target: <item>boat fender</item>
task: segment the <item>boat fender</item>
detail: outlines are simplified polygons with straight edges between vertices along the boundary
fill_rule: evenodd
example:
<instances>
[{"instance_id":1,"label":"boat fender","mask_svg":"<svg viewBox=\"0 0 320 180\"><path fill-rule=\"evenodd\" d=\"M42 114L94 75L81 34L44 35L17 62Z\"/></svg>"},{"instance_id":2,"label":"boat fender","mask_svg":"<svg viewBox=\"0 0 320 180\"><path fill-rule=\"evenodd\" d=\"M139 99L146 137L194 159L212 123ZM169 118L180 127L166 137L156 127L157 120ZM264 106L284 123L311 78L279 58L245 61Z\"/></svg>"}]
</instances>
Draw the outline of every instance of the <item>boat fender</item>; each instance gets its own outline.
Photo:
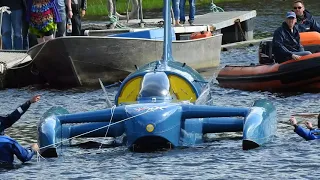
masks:
<instances>
[{"instance_id":1,"label":"boat fender","mask_svg":"<svg viewBox=\"0 0 320 180\"><path fill-rule=\"evenodd\" d=\"M136 65L134 65L136 70L139 70L139 67Z\"/></svg>"},{"instance_id":2,"label":"boat fender","mask_svg":"<svg viewBox=\"0 0 320 180\"><path fill-rule=\"evenodd\" d=\"M183 63L182 67L185 67L186 63Z\"/></svg>"},{"instance_id":3,"label":"boat fender","mask_svg":"<svg viewBox=\"0 0 320 180\"><path fill-rule=\"evenodd\" d=\"M208 37L212 36L212 33L209 31L203 31L199 32L195 32L191 34L190 38L192 39L196 39Z\"/></svg>"}]
</instances>

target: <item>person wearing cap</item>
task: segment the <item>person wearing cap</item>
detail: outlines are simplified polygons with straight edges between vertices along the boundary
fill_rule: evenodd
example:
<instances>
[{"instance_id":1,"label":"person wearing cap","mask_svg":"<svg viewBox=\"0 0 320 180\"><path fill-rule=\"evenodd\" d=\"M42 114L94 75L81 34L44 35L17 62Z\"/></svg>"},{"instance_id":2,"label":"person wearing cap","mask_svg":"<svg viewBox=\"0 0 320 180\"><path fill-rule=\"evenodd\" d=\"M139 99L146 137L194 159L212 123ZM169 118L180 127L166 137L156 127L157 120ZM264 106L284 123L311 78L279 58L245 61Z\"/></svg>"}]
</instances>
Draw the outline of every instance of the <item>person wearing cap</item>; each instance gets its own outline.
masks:
<instances>
[{"instance_id":1,"label":"person wearing cap","mask_svg":"<svg viewBox=\"0 0 320 180\"><path fill-rule=\"evenodd\" d=\"M309 140L320 139L320 131L319 127L320 123L320 113L318 116L318 128L314 128L311 122L307 121L306 120L305 124L307 128L308 129L301 127L303 126L298 125L297 122L296 118L293 115L289 120L292 126L294 126L294 132L295 132L300 136L304 138L305 140Z\"/></svg>"},{"instance_id":2,"label":"person wearing cap","mask_svg":"<svg viewBox=\"0 0 320 180\"><path fill-rule=\"evenodd\" d=\"M36 144L32 144L31 147L25 148L20 145L17 141L12 138L8 136L4 135L4 130L12 126L15 122L19 120L22 115L27 111L31 104L39 101L40 100L40 96L38 95L33 97L20 106L14 111L10 114L6 116L0 116L0 165L5 164L12 164L14 160L14 155L16 155L18 159L22 162L25 162L30 160L36 153L39 149L38 145Z\"/></svg>"},{"instance_id":3,"label":"person wearing cap","mask_svg":"<svg viewBox=\"0 0 320 180\"><path fill-rule=\"evenodd\" d=\"M297 17L297 22L296 24L299 31L299 32L303 32L314 31L320 32L320 25L313 17L310 12L305 9L304 2L301 0L295 0L293 4L293 10L295 13Z\"/></svg>"},{"instance_id":4,"label":"person wearing cap","mask_svg":"<svg viewBox=\"0 0 320 180\"><path fill-rule=\"evenodd\" d=\"M300 36L297 27L295 27L296 19L296 14L293 12L287 12L285 22L282 23L282 26L277 29L276 30L273 35L273 45L272 49L275 57L275 61L278 63L281 63L291 59L297 60L301 58L301 56L307 55L312 53L309 51L304 51L304 49L300 42Z\"/></svg>"}]
</instances>

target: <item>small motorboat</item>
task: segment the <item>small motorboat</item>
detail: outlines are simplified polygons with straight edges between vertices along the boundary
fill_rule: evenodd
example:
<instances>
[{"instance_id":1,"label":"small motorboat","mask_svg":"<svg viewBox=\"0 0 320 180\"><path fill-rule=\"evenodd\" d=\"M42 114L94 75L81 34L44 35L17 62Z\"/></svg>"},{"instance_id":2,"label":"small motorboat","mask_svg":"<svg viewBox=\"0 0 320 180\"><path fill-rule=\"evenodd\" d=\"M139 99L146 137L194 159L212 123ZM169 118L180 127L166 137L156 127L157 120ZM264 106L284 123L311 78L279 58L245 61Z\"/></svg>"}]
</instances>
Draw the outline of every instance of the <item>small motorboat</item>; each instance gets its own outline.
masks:
<instances>
[{"instance_id":1,"label":"small motorboat","mask_svg":"<svg viewBox=\"0 0 320 180\"><path fill-rule=\"evenodd\" d=\"M297 92L320 92L320 52L320 34L316 32L308 32L304 33L300 33L301 37L301 41L306 50L313 52L315 54L304 56L299 60L290 60L279 64L274 62L274 57L272 53L272 41L264 41L260 43L259 52L259 64L253 64L245 66L228 65L221 69L217 77L217 81L219 82L219 86L227 88L232 88L251 91L263 91L280 92L284 91Z\"/></svg>"}]
</instances>

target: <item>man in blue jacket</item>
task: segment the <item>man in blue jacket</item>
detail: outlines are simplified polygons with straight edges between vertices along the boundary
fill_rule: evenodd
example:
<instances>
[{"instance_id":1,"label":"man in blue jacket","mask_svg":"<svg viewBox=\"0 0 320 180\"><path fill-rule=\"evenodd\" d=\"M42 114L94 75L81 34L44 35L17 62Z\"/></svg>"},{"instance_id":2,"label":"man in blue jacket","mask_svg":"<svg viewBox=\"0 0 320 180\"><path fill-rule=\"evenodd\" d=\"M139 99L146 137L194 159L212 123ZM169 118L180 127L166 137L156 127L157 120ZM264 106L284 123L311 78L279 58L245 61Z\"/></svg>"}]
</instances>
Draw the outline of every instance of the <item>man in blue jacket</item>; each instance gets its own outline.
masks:
<instances>
[{"instance_id":1,"label":"man in blue jacket","mask_svg":"<svg viewBox=\"0 0 320 180\"><path fill-rule=\"evenodd\" d=\"M17 141L8 136L4 135L4 130L12 126L15 122L19 120L21 116L25 113L32 103L38 102L40 100L40 96L35 96L20 106L14 111L10 114L6 116L0 116L0 164L12 164L14 159L14 155L16 155L19 160L23 162L29 161L39 148L37 144L33 144L30 148L25 148L20 145Z\"/></svg>"},{"instance_id":2,"label":"man in blue jacket","mask_svg":"<svg viewBox=\"0 0 320 180\"><path fill-rule=\"evenodd\" d=\"M304 51L304 49L300 43L300 37L298 29L295 27L296 19L296 14L293 12L287 12L285 22L283 22L281 27L280 27L274 32L273 37L273 45L272 49L275 57L275 61L278 63L281 63L291 59L298 60L299 60L302 56L307 55L312 53L308 51Z\"/></svg>"},{"instance_id":3,"label":"man in blue jacket","mask_svg":"<svg viewBox=\"0 0 320 180\"><path fill-rule=\"evenodd\" d=\"M297 27L299 31L300 32L315 31L320 32L320 24L317 22L315 20L309 11L305 10L305 8L304 4L302 0L295 0L293 4L293 9L297 17Z\"/></svg>"},{"instance_id":4,"label":"man in blue jacket","mask_svg":"<svg viewBox=\"0 0 320 180\"><path fill-rule=\"evenodd\" d=\"M296 121L295 117L291 117L290 119L290 123L294 126L294 132L295 132L300 136L304 138L305 140L309 140L320 139L320 129L314 128L311 122L307 121L306 120L305 124L307 128L307 129L302 127L297 124L297 119ZM318 128L320 124L320 113L318 116Z\"/></svg>"}]
</instances>

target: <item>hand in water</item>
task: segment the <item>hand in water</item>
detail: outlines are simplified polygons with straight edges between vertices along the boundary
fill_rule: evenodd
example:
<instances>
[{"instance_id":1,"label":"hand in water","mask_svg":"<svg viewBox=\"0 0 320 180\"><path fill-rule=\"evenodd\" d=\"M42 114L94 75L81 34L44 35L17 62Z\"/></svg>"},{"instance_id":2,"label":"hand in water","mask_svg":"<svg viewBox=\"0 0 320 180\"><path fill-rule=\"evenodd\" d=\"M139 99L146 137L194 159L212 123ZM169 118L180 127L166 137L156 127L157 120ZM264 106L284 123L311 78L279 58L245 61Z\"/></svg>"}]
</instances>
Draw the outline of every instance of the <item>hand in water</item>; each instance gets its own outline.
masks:
<instances>
[{"instance_id":1,"label":"hand in water","mask_svg":"<svg viewBox=\"0 0 320 180\"><path fill-rule=\"evenodd\" d=\"M30 99L31 104L32 103L34 103L39 101L41 96L39 95L37 95L33 97Z\"/></svg>"},{"instance_id":2,"label":"hand in water","mask_svg":"<svg viewBox=\"0 0 320 180\"><path fill-rule=\"evenodd\" d=\"M308 129L313 129L313 126L311 122L307 121L306 120L305 124Z\"/></svg>"},{"instance_id":3,"label":"hand in water","mask_svg":"<svg viewBox=\"0 0 320 180\"><path fill-rule=\"evenodd\" d=\"M39 151L39 147L37 143L35 143L31 145L31 149L37 152Z\"/></svg>"}]
</instances>

